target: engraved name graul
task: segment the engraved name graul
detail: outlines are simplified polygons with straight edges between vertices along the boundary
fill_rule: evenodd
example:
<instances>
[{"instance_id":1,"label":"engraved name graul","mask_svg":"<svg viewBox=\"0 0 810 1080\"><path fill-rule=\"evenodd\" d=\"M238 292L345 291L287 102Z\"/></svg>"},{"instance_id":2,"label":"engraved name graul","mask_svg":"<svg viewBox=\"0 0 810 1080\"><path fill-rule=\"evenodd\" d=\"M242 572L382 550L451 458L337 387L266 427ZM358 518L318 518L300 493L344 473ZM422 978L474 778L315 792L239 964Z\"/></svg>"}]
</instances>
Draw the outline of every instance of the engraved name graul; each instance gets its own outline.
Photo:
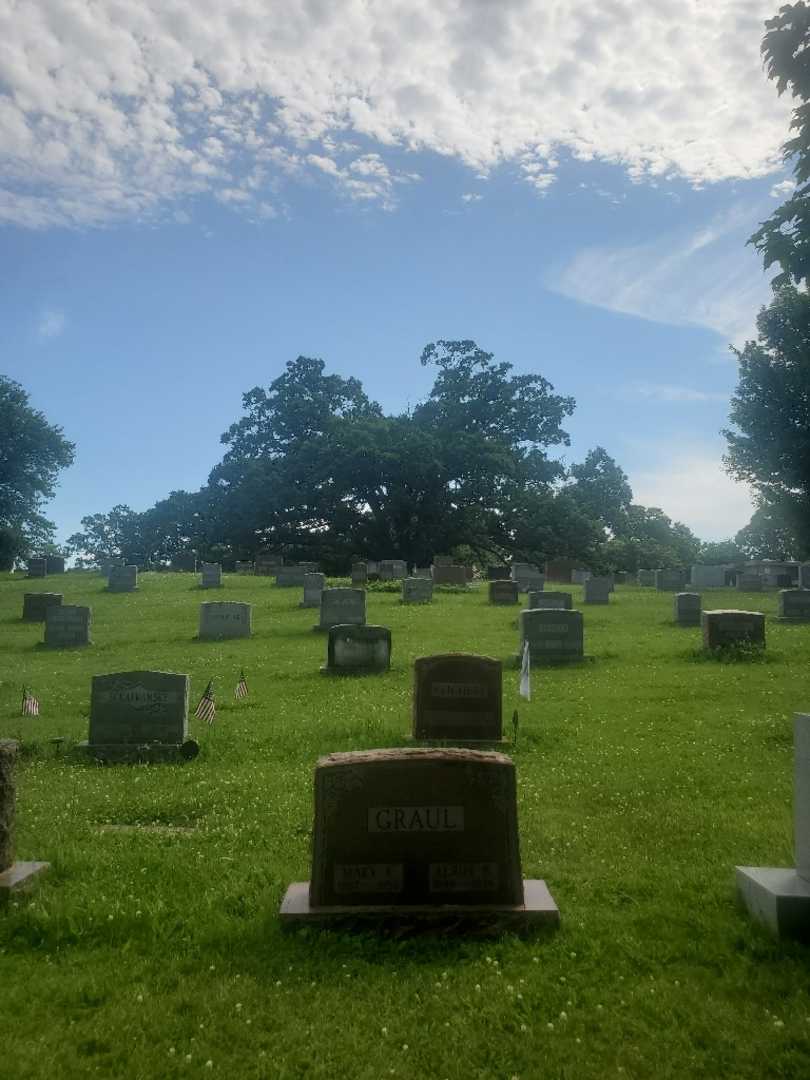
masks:
<instances>
[{"instance_id":1,"label":"engraved name graul","mask_svg":"<svg viewBox=\"0 0 810 1080\"><path fill-rule=\"evenodd\" d=\"M368 808L368 831L372 833L387 832L437 832L464 831L464 806L384 806Z\"/></svg>"}]
</instances>

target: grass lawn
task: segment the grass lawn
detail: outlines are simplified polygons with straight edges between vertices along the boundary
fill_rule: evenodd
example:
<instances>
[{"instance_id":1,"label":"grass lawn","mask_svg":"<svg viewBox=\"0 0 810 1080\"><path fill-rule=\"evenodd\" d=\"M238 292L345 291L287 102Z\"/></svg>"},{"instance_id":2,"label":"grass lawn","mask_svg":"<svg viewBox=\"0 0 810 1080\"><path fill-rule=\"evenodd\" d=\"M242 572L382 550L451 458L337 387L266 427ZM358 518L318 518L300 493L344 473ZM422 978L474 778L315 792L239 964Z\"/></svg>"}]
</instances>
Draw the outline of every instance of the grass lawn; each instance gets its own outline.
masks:
<instances>
[{"instance_id":1,"label":"grass lawn","mask_svg":"<svg viewBox=\"0 0 810 1080\"><path fill-rule=\"evenodd\" d=\"M101 1076L138 1080L215 1075L231 1078L599 1078L794 1078L810 1077L810 949L772 940L736 907L733 883L734 864L792 866L792 713L810 709L810 627L767 622L767 661L723 664L694 658L701 631L672 625L672 595L620 586L608 607L584 607L587 664L533 672L533 701L521 703L517 764L523 876L545 878L561 910L562 928L555 936L482 940L428 936L400 939L331 932L281 932L276 912L287 884L309 877L313 766L318 756L333 751L405 745L410 723L412 661L417 655L461 649L509 659L517 652L516 608L488 607L485 590L438 594L430 607L403 607L394 593L369 592L368 620L393 630L393 669L388 675L330 680L319 675L327 640L311 631L318 611L298 609L301 589L276 589L269 578L226 576L224 590L202 593L195 576L142 574L137 594L108 595L99 575L71 573L34 582L0 577L0 735L19 738L25 747L18 771L18 858L48 860L54 865L35 893L0 913L0 1078L12 1080ZM190 673L193 708L208 679L215 676L219 713L213 729L190 720L202 753L189 764L103 767L70 763L48 742L53 736L86 739L91 675L141 667ZM20 622L23 592L42 589L93 607L95 645L83 650L44 650L42 625ZM199 602L213 598L254 603L252 640L204 644L195 640ZM776 594L705 593L706 605L776 612ZM41 699L41 717L19 717L22 682ZM504 720L518 704L518 672L505 672ZM246 701L234 701L233 689L243 666L251 689Z\"/></svg>"}]
</instances>

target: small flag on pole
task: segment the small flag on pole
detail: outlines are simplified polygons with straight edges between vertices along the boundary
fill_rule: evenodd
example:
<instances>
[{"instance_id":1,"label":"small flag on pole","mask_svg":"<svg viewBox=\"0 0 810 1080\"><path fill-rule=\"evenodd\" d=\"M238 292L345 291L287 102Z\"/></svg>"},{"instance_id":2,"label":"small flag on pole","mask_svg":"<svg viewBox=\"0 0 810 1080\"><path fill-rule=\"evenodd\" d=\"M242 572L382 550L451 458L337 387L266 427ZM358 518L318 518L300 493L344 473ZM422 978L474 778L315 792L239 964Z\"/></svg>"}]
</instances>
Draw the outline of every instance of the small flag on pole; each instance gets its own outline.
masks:
<instances>
[{"instance_id":1,"label":"small flag on pole","mask_svg":"<svg viewBox=\"0 0 810 1080\"><path fill-rule=\"evenodd\" d=\"M210 725L214 724L215 716L215 704L213 692L213 680L210 680L203 695L202 696L195 711L195 717L206 722Z\"/></svg>"},{"instance_id":2,"label":"small flag on pole","mask_svg":"<svg viewBox=\"0 0 810 1080\"><path fill-rule=\"evenodd\" d=\"M248 696L248 688L244 672L242 669L240 676L240 678L235 689L235 697L238 699Z\"/></svg>"},{"instance_id":3,"label":"small flag on pole","mask_svg":"<svg viewBox=\"0 0 810 1080\"><path fill-rule=\"evenodd\" d=\"M525 698L530 701L531 697L530 672L530 649L528 640L524 640L519 689L520 696Z\"/></svg>"},{"instance_id":4,"label":"small flag on pole","mask_svg":"<svg viewBox=\"0 0 810 1080\"><path fill-rule=\"evenodd\" d=\"M21 714L24 715L38 716L40 705L38 699L29 692L28 688L24 687L23 688Z\"/></svg>"}]
</instances>

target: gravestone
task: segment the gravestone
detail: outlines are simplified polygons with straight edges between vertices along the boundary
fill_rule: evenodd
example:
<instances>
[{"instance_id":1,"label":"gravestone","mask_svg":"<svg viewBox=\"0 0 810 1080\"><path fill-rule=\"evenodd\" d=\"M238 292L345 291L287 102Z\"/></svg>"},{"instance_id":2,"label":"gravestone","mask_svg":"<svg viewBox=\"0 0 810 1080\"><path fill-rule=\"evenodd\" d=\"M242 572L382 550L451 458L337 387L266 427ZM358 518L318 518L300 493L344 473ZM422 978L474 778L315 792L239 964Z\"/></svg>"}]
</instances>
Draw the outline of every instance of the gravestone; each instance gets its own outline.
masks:
<instances>
[{"instance_id":1,"label":"gravestone","mask_svg":"<svg viewBox=\"0 0 810 1080\"><path fill-rule=\"evenodd\" d=\"M453 556L440 554L441 555L434 555L433 560L433 566L445 566L454 565Z\"/></svg>"},{"instance_id":2,"label":"gravestone","mask_svg":"<svg viewBox=\"0 0 810 1080\"><path fill-rule=\"evenodd\" d=\"M336 625L365 625L366 619L366 593L363 589L341 588L329 588L323 590L321 596L319 625L314 629L324 631Z\"/></svg>"},{"instance_id":3,"label":"gravestone","mask_svg":"<svg viewBox=\"0 0 810 1080\"><path fill-rule=\"evenodd\" d=\"M263 551L265 552L257 552L254 558L254 571L257 576L272 576L276 574L279 568L284 565L284 557L274 552Z\"/></svg>"},{"instance_id":4,"label":"gravestone","mask_svg":"<svg viewBox=\"0 0 810 1080\"><path fill-rule=\"evenodd\" d=\"M704 648L709 649L744 644L750 644L765 647L765 617L762 613L738 610L705 610L700 614Z\"/></svg>"},{"instance_id":5,"label":"gravestone","mask_svg":"<svg viewBox=\"0 0 810 1080\"><path fill-rule=\"evenodd\" d=\"M404 560L396 559L390 560L382 560L379 564L379 579L382 581L403 580L407 575L407 564Z\"/></svg>"},{"instance_id":6,"label":"gravestone","mask_svg":"<svg viewBox=\"0 0 810 1080\"><path fill-rule=\"evenodd\" d=\"M517 583L507 579L499 579L497 580L490 580L488 588L488 598L490 604L499 606L506 605L513 605L519 602L519 592Z\"/></svg>"},{"instance_id":7,"label":"gravestone","mask_svg":"<svg viewBox=\"0 0 810 1080\"><path fill-rule=\"evenodd\" d=\"M43 578L47 576L47 557L44 556L40 557L32 557L27 560L27 577L32 578Z\"/></svg>"},{"instance_id":8,"label":"gravestone","mask_svg":"<svg viewBox=\"0 0 810 1080\"><path fill-rule=\"evenodd\" d=\"M238 574L249 574L253 573L253 562L242 560L236 560L235 565L235 572Z\"/></svg>"},{"instance_id":9,"label":"gravestone","mask_svg":"<svg viewBox=\"0 0 810 1080\"><path fill-rule=\"evenodd\" d=\"M427 578L432 581L432 572L431 567L427 566L428 567L414 567L412 577Z\"/></svg>"},{"instance_id":10,"label":"gravestone","mask_svg":"<svg viewBox=\"0 0 810 1080\"><path fill-rule=\"evenodd\" d=\"M381 626L353 625L336 625L329 629L327 656L327 664L321 667L321 672L325 674L358 674L384 672L389 670L391 654L391 633L389 629Z\"/></svg>"},{"instance_id":11,"label":"gravestone","mask_svg":"<svg viewBox=\"0 0 810 1080\"><path fill-rule=\"evenodd\" d=\"M506 580L510 579L510 567L505 565L498 566L487 566L487 581Z\"/></svg>"},{"instance_id":12,"label":"gravestone","mask_svg":"<svg viewBox=\"0 0 810 1080\"><path fill-rule=\"evenodd\" d=\"M804 563L799 565L798 570L798 584L801 589L810 589L810 563Z\"/></svg>"},{"instance_id":13,"label":"gravestone","mask_svg":"<svg viewBox=\"0 0 810 1080\"><path fill-rule=\"evenodd\" d=\"M61 556L51 555L46 557L46 574L60 574L65 573L65 558Z\"/></svg>"},{"instance_id":14,"label":"gravestone","mask_svg":"<svg viewBox=\"0 0 810 1080\"><path fill-rule=\"evenodd\" d=\"M803 589L780 590L778 601L778 617L786 621L805 622L810 621L810 590Z\"/></svg>"},{"instance_id":15,"label":"gravestone","mask_svg":"<svg viewBox=\"0 0 810 1080\"><path fill-rule=\"evenodd\" d=\"M655 586L655 571L647 569L639 569L636 576L638 586L643 587L651 587Z\"/></svg>"},{"instance_id":16,"label":"gravestone","mask_svg":"<svg viewBox=\"0 0 810 1080\"><path fill-rule=\"evenodd\" d=\"M432 578L434 585L441 586L458 586L467 588L467 579L466 568L462 565L448 564L444 563L438 564L434 563L432 569Z\"/></svg>"},{"instance_id":17,"label":"gravestone","mask_svg":"<svg viewBox=\"0 0 810 1080\"><path fill-rule=\"evenodd\" d=\"M449 922L455 929L466 921L522 929L534 924L559 925L559 912L544 882L522 880L518 833L515 768L513 762L502 754L472 750L413 748L334 753L317 761L315 776L312 881L293 883L286 892L279 915L285 925L364 919Z\"/></svg>"},{"instance_id":18,"label":"gravestone","mask_svg":"<svg viewBox=\"0 0 810 1080\"><path fill-rule=\"evenodd\" d=\"M108 590L112 592L131 592L137 590L138 572L137 567L133 565L114 565L110 567L108 582Z\"/></svg>"},{"instance_id":19,"label":"gravestone","mask_svg":"<svg viewBox=\"0 0 810 1080\"><path fill-rule=\"evenodd\" d=\"M737 591L750 592L761 592L763 589L763 581L761 577L754 573L740 572L737 576L736 587Z\"/></svg>"},{"instance_id":20,"label":"gravestone","mask_svg":"<svg viewBox=\"0 0 810 1080\"><path fill-rule=\"evenodd\" d=\"M126 564L122 558L104 558L99 560L99 569L103 576L109 580L110 575L114 567L122 567Z\"/></svg>"},{"instance_id":21,"label":"gravestone","mask_svg":"<svg viewBox=\"0 0 810 1080\"><path fill-rule=\"evenodd\" d=\"M322 594L325 586L325 575L321 573L311 572L304 575L303 594L303 598L299 605L302 608L320 608Z\"/></svg>"},{"instance_id":22,"label":"gravestone","mask_svg":"<svg viewBox=\"0 0 810 1080\"><path fill-rule=\"evenodd\" d=\"M25 593L23 597L23 604L22 621L45 622L48 608L62 605L63 594L40 592L42 593Z\"/></svg>"},{"instance_id":23,"label":"gravestone","mask_svg":"<svg viewBox=\"0 0 810 1080\"><path fill-rule=\"evenodd\" d=\"M123 561L128 565L134 565L138 567L139 571L146 569L148 564L148 561L145 554L141 553L128 553Z\"/></svg>"},{"instance_id":24,"label":"gravestone","mask_svg":"<svg viewBox=\"0 0 810 1080\"><path fill-rule=\"evenodd\" d=\"M680 626L701 626L701 594L688 592L674 594L674 621Z\"/></svg>"},{"instance_id":25,"label":"gravestone","mask_svg":"<svg viewBox=\"0 0 810 1080\"><path fill-rule=\"evenodd\" d=\"M197 557L195 552L191 551L183 551L175 554L171 559L170 567L173 572L190 572L195 573L197 569Z\"/></svg>"},{"instance_id":26,"label":"gravestone","mask_svg":"<svg viewBox=\"0 0 810 1080\"><path fill-rule=\"evenodd\" d=\"M572 584L572 572L576 566L576 563L570 559L561 558L559 559L546 560L544 568L546 581L558 584Z\"/></svg>"},{"instance_id":27,"label":"gravestone","mask_svg":"<svg viewBox=\"0 0 810 1080\"><path fill-rule=\"evenodd\" d=\"M614 585L626 585L628 582L628 573L624 571L616 571L612 576L614 581Z\"/></svg>"},{"instance_id":28,"label":"gravestone","mask_svg":"<svg viewBox=\"0 0 810 1080\"><path fill-rule=\"evenodd\" d=\"M309 573L317 571L317 566L311 563L276 567L275 572L275 582L277 587L294 588L292 587L303 588L305 575Z\"/></svg>"},{"instance_id":29,"label":"gravestone","mask_svg":"<svg viewBox=\"0 0 810 1080\"><path fill-rule=\"evenodd\" d=\"M364 562L354 562L351 568L351 580L352 586L363 586L367 583L368 577L368 565Z\"/></svg>"},{"instance_id":30,"label":"gravestone","mask_svg":"<svg viewBox=\"0 0 810 1080\"><path fill-rule=\"evenodd\" d=\"M571 572L571 583L573 584L583 586L592 576L591 571L584 568L574 568Z\"/></svg>"},{"instance_id":31,"label":"gravestone","mask_svg":"<svg viewBox=\"0 0 810 1080\"><path fill-rule=\"evenodd\" d=\"M517 583L520 592L536 591L540 591L544 589L545 579L544 575L535 564L523 563L513 563L510 570L511 578Z\"/></svg>"},{"instance_id":32,"label":"gravestone","mask_svg":"<svg viewBox=\"0 0 810 1080\"><path fill-rule=\"evenodd\" d=\"M222 586L222 567L220 563L211 563L203 562L201 568L201 586L203 589L218 588Z\"/></svg>"},{"instance_id":33,"label":"gravestone","mask_svg":"<svg viewBox=\"0 0 810 1080\"><path fill-rule=\"evenodd\" d=\"M550 591L532 591L528 593L528 598L527 609L534 609L570 610L572 607L572 594L566 592Z\"/></svg>"},{"instance_id":34,"label":"gravestone","mask_svg":"<svg viewBox=\"0 0 810 1080\"><path fill-rule=\"evenodd\" d=\"M486 741L502 741L502 664L500 660L482 656L456 653L417 658L414 663L413 719L413 739L458 740L463 742Z\"/></svg>"},{"instance_id":35,"label":"gravestone","mask_svg":"<svg viewBox=\"0 0 810 1080\"><path fill-rule=\"evenodd\" d=\"M686 584L686 574L684 570L671 568L660 569L655 571L655 586L658 591L670 591L681 592L685 590Z\"/></svg>"},{"instance_id":36,"label":"gravestone","mask_svg":"<svg viewBox=\"0 0 810 1080\"><path fill-rule=\"evenodd\" d=\"M796 714L794 718L794 828L795 868L776 868L736 866L736 883L739 896L753 918L765 924L778 936L810 940L810 714Z\"/></svg>"},{"instance_id":37,"label":"gravestone","mask_svg":"<svg viewBox=\"0 0 810 1080\"><path fill-rule=\"evenodd\" d=\"M520 656L523 652L524 642L528 641L531 662L533 665L560 661L576 661L584 658L584 634L582 613L575 610L556 610L530 609L520 612Z\"/></svg>"},{"instance_id":38,"label":"gravestone","mask_svg":"<svg viewBox=\"0 0 810 1080\"><path fill-rule=\"evenodd\" d=\"M610 600L610 595L613 585L612 578L608 577L589 577L584 584L584 603L602 605L609 604Z\"/></svg>"},{"instance_id":39,"label":"gravestone","mask_svg":"<svg viewBox=\"0 0 810 1080\"><path fill-rule=\"evenodd\" d=\"M214 640L250 637L252 630L252 605L248 603L226 602L209 602L200 604L199 625L199 640Z\"/></svg>"},{"instance_id":40,"label":"gravestone","mask_svg":"<svg viewBox=\"0 0 810 1080\"><path fill-rule=\"evenodd\" d=\"M198 744L188 738L189 675L142 670L94 676L91 685L89 740L79 745L92 756L107 761L125 761L142 759L191 758L198 752Z\"/></svg>"},{"instance_id":41,"label":"gravestone","mask_svg":"<svg viewBox=\"0 0 810 1080\"><path fill-rule=\"evenodd\" d=\"M47 608L44 642L46 646L61 647L83 646L92 644L91 636L92 610L89 606L59 605Z\"/></svg>"},{"instance_id":42,"label":"gravestone","mask_svg":"<svg viewBox=\"0 0 810 1080\"><path fill-rule=\"evenodd\" d=\"M31 886L37 876L49 868L49 864L45 862L29 862L15 861L16 793L14 779L14 770L19 744L12 740L0 740L0 903L5 903L11 894L23 891Z\"/></svg>"},{"instance_id":43,"label":"gravestone","mask_svg":"<svg viewBox=\"0 0 810 1080\"><path fill-rule=\"evenodd\" d=\"M696 564L691 567L690 582L694 589L713 588L723 588L726 584L726 567L722 565Z\"/></svg>"},{"instance_id":44,"label":"gravestone","mask_svg":"<svg viewBox=\"0 0 810 1080\"><path fill-rule=\"evenodd\" d=\"M402 580L402 595L401 599L404 604L422 604L431 603L433 598L433 580L420 577L408 577Z\"/></svg>"}]
</instances>

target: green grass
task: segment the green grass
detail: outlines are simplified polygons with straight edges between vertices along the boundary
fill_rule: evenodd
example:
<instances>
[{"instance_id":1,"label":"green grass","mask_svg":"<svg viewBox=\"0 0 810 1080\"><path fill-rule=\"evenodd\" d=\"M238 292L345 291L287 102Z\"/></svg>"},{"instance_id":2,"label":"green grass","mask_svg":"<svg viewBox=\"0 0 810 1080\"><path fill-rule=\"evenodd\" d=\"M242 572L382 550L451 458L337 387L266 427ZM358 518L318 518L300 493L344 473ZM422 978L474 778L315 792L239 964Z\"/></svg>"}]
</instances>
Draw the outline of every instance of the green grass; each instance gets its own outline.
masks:
<instances>
[{"instance_id":1,"label":"green grass","mask_svg":"<svg viewBox=\"0 0 810 1080\"><path fill-rule=\"evenodd\" d=\"M562 928L556 936L489 940L316 932L281 933L276 912L287 883L309 877L313 762L329 751L407 744L414 656L463 649L509 659L517 652L516 609L487 606L484 591L438 593L432 606L404 607L383 589L369 592L369 621L391 627L394 670L380 677L323 679L326 638L311 631L318 612L298 609L300 589L275 589L269 579L230 576L216 597L254 603L254 638L225 644L196 642L197 605L207 598L192 575L142 575L138 594L107 595L98 576L70 574L38 583L0 578L0 735L21 738L25 750L18 773L18 856L54 864L34 895L0 914L0 1076L14 1080L98 1076L133 1080L215 1075L231 1078L603 1078L806 1078L810 1073L810 950L774 941L749 921L734 902L733 865L792 865L792 713L810 708L810 628L767 621L767 663L694 663L700 631L673 626L671 595L621 586L608 607L584 607L588 664L534 671L532 703L520 702L520 741L515 750L524 877L545 877L561 910ZM192 709L208 678L217 677L218 719L212 730L190 721L201 755L188 765L98 767L67 762L48 740L86 738L91 675L144 666L192 675ZM41 625L21 623L22 593L42 588L93 607L95 645L85 650L45 651ZM776 596L715 591L706 606L776 611ZM18 716L23 681L41 698L40 718ZM504 720L518 704L516 670L505 671ZM247 702L235 702L232 691L243 666L251 688Z\"/></svg>"}]
</instances>

